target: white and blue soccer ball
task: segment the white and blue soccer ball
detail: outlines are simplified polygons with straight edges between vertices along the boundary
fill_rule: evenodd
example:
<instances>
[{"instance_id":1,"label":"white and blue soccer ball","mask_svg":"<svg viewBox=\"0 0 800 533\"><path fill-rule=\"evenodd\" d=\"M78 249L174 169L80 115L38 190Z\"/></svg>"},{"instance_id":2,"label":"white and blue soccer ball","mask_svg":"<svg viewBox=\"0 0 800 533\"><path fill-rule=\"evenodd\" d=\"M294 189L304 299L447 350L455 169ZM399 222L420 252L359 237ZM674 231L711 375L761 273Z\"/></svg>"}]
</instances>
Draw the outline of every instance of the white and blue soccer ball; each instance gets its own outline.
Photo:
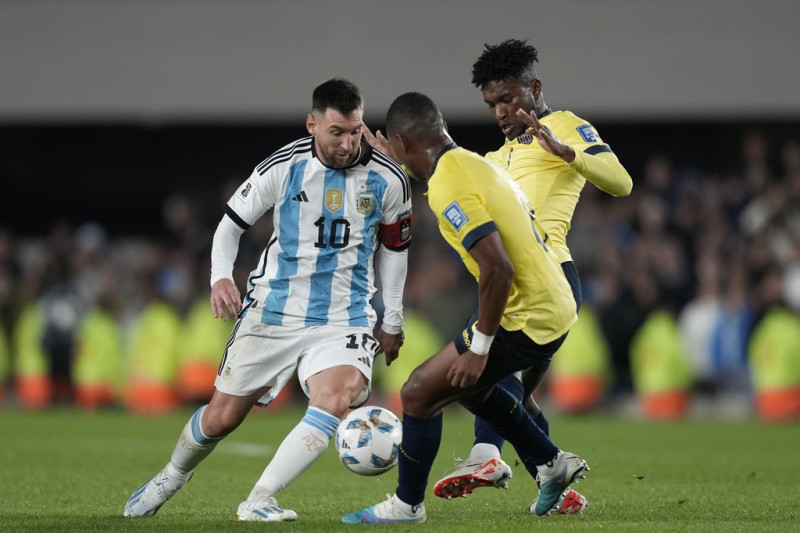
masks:
<instances>
[{"instance_id":1,"label":"white and blue soccer ball","mask_svg":"<svg viewBox=\"0 0 800 533\"><path fill-rule=\"evenodd\" d=\"M336 447L340 460L350 470L360 475L373 476L386 472L397 464L402 436L402 425L397 416L387 409L376 406L364 406L350 412L339 424L336 435Z\"/></svg>"}]
</instances>

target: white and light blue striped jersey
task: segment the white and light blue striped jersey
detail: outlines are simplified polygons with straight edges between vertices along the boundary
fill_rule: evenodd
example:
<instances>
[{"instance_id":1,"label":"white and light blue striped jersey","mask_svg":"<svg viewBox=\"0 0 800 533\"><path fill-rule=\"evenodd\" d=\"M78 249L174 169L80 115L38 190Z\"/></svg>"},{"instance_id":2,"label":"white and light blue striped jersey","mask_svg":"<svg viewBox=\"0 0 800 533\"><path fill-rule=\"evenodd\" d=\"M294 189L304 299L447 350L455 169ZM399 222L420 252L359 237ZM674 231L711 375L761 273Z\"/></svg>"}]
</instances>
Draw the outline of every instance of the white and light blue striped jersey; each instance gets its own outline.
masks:
<instances>
[{"instance_id":1,"label":"white and light blue striped jersey","mask_svg":"<svg viewBox=\"0 0 800 533\"><path fill-rule=\"evenodd\" d=\"M375 293L374 256L380 243L393 250L402 250L410 244L412 208L410 183L404 171L388 157L362 140L358 160L346 169L328 168L317 158L313 136L298 140L280 149L259 165L228 201L225 214L245 230L273 206L274 232L261 256L258 266L250 273L244 304L245 313L260 312L262 323L291 326L334 325L375 327L376 314L369 302Z\"/></svg>"}]
</instances>

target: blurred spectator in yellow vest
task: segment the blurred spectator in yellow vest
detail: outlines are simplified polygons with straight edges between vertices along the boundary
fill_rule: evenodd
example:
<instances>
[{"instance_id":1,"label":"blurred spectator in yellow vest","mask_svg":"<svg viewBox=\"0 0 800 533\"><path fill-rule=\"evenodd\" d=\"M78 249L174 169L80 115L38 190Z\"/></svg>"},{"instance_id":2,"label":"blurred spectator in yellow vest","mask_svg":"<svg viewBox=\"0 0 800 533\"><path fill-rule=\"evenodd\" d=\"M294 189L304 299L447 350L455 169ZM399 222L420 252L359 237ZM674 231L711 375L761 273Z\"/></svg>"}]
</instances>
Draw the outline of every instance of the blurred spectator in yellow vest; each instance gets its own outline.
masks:
<instances>
[{"instance_id":1,"label":"blurred spectator in yellow vest","mask_svg":"<svg viewBox=\"0 0 800 533\"><path fill-rule=\"evenodd\" d=\"M611 358L610 349L604 337L595 313L589 304L584 303L580 308L578 321L573 325L564 343L553 358L547 377L548 398L555 409L565 413L574 413L587 411L596 406L602 399L611 377Z\"/></svg>"},{"instance_id":2,"label":"blurred spectator in yellow vest","mask_svg":"<svg viewBox=\"0 0 800 533\"><path fill-rule=\"evenodd\" d=\"M116 405L120 397L123 373L122 347L118 322L110 311L102 307L96 307L84 316L77 333L73 367L73 378L75 385L75 401L78 406L85 409L92 409L102 406Z\"/></svg>"},{"instance_id":3,"label":"blurred spectator in yellow vest","mask_svg":"<svg viewBox=\"0 0 800 533\"><path fill-rule=\"evenodd\" d=\"M0 407L4 406L6 393L6 384L9 377L10 365L10 353L8 340L4 328L0 327Z\"/></svg>"},{"instance_id":4,"label":"blurred spectator in yellow vest","mask_svg":"<svg viewBox=\"0 0 800 533\"><path fill-rule=\"evenodd\" d=\"M642 414L649 419L665 419L681 417L686 413L689 405L692 378L688 358L676 320L670 313L662 310L656 310L649 315L633 337L630 348L631 368L634 388L639 398Z\"/></svg>"},{"instance_id":5,"label":"blurred spectator in yellow vest","mask_svg":"<svg viewBox=\"0 0 800 533\"><path fill-rule=\"evenodd\" d=\"M12 332L13 371L14 377L14 390L17 403L22 407L28 409L40 409L49 405L52 395L52 383L50 377L50 366L48 358L42 346L41 340L45 322L44 316L37 302L30 303L24 308L17 321Z\"/></svg>"},{"instance_id":6,"label":"blurred spectator in yellow vest","mask_svg":"<svg viewBox=\"0 0 800 533\"><path fill-rule=\"evenodd\" d=\"M800 318L793 312L783 307L776 306L769 310L756 325L749 344L749 361L757 413L762 419L772 422L792 421L800 419Z\"/></svg>"},{"instance_id":7,"label":"blurred spectator in yellow vest","mask_svg":"<svg viewBox=\"0 0 800 533\"><path fill-rule=\"evenodd\" d=\"M214 391L214 383L222 356L222 350L231 334L233 322L214 319L208 305L209 297L205 295L197 300L190 310L183 327L179 349L179 357L177 379L178 398L183 402L192 403L208 403Z\"/></svg>"},{"instance_id":8,"label":"blurred spectator in yellow vest","mask_svg":"<svg viewBox=\"0 0 800 533\"><path fill-rule=\"evenodd\" d=\"M125 405L133 412L142 414L165 412L178 407L178 398L175 385L177 375L179 342L182 342L183 322L175 307L164 300L165 287L159 277L165 258L161 249L154 248L149 251L151 255L147 258L141 272L143 286L147 291L147 299L140 313L134 320L129 332L125 348L128 367L128 371L125 395Z\"/></svg>"}]
</instances>

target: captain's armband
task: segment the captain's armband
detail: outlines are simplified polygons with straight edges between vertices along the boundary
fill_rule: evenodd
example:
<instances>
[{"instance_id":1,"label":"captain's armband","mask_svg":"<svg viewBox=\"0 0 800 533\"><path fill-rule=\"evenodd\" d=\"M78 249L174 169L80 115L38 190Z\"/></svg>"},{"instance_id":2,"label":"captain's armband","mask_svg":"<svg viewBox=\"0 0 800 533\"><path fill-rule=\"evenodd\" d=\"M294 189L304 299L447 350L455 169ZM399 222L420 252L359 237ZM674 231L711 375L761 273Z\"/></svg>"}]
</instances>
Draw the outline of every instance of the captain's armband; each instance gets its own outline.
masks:
<instances>
[{"instance_id":1,"label":"captain's armband","mask_svg":"<svg viewBox=\"0 0 800 533\"><path fill-rule=\"evenodd\" d=\"M410 245L411 239L411 228L412 214L409 212L403 215L396 221L390 224L381 224L379 230L379 239L382 244L391 250L400 251L404 250Z\"/></svg>"}]
</instances>

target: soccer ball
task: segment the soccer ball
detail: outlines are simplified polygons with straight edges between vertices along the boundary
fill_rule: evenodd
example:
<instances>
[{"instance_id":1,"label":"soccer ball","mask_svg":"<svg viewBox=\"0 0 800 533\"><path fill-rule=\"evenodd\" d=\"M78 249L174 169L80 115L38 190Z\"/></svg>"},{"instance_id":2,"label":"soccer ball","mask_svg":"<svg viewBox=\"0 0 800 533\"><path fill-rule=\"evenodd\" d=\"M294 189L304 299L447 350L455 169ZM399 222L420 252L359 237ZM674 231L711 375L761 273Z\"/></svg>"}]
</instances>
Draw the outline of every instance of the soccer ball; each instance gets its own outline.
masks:
<instances>
[{"instance_id":1,"label":"soccer ball","mask_svg":"<svg viewBox=\"0 0 800 533\"><path fill-rule=\"evenodd\" d=\"M336 447L340 460L350 470L358 474L368 476L375 476L387 471L397 464L402 434L402 426L400 421L390 410L376 406L364 406L350 412L340 423L337 429L336 440Z\"/></svg>"}]
</instances>

